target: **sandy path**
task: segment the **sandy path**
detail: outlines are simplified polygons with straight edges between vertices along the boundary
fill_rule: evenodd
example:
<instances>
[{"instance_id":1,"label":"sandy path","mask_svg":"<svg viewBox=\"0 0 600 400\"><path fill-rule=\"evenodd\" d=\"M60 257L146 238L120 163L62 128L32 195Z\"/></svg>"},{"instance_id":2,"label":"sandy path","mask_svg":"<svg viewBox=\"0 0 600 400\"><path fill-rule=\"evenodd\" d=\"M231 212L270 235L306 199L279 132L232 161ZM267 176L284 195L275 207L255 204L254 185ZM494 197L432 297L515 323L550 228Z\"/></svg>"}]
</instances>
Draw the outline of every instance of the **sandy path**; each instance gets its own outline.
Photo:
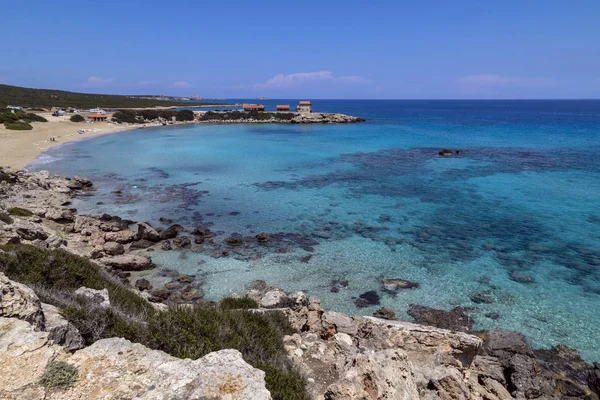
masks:
<instances>
[{"instance_id":1,"label":"sandy path","mask_svg":"<svg viewBox=\"0 0 600 400\"><path fill-rule=\"evenodd\" d=\"M32 161L49 148L69 142L115 132L138 128L141 125L128 125L124 124L118 125L107 122L81 123L69 122L70 115L55 118L48 113L38 113L50 121L45 123L39 122L32 123L34 129L29 131L18 131L8 130L0 123L0 166L9 166L16 169L21 169L27 164ZM76 133L80 129L86 129L84 134ZM50 141L50 137L56 137L56 141Z\"/></svg>"}]
</instances>

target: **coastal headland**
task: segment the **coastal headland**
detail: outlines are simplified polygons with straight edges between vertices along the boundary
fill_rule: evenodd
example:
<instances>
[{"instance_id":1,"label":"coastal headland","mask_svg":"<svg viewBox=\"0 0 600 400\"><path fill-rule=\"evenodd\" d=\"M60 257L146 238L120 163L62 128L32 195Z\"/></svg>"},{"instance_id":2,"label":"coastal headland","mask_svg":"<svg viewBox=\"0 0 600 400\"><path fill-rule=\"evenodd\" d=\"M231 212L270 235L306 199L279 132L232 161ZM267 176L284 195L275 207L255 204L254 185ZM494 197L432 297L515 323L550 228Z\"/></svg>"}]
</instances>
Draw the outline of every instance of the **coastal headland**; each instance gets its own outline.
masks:
<instances>
[{"instance_id":1,"label":"coastal headland","mask_svg":"<svg viewBox=\"0 0 600 400\"><path fill-rule=\"evenodd\" d=\"M162 227L109 215L81 215L71 206L73 198L94 191L94 183L82 177L66 178L43 172L30 173L6 168L0 171L0 303L0 351L3 361L0 371L0 398L101 398L107 395L131 398L145 395L149 389L138 382L157 381L153 389L157 396L177 394L187 398L200 397L269 399L276 398L348 399L353 398L465 399L598 399L600 388L600 366L586 364L576 351L560 344L550 349L532 349L520 333L501 330L473 332L473 320L460 307L447 311L411 304L411 314L417 323L398 321L392 310L381 308L373 316L353 317L321 308L319 299L301 292L287 293L262 281L250 282L244 295L234 294L216 304L203 299L201 277L163 270L173 280L159 288L147 280L134 278L137 271L157 268L150 256L158 249L192 250L201 245L219 251L224 257L241 246L258 246L268 250L279 238L264 231L254 237L229 237L218 243L207 226L185 227L172 220L161 220ZM381 281L386 290L411 290L413 284L398 277ZM210 340L220 340L219 344L206 347ZM25 366L33 373L21 374ZM167 362L172 368L160 367Z\"/></svg>"}]
</instances>

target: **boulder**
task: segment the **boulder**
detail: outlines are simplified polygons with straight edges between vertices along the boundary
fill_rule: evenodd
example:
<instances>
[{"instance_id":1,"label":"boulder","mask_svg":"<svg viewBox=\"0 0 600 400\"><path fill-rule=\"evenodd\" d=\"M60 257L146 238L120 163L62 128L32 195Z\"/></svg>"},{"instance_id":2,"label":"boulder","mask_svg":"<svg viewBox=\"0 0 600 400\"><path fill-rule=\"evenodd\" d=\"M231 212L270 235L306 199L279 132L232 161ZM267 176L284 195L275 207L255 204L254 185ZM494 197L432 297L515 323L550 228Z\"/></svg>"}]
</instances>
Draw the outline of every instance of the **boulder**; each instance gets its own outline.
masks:
<instances>
[{"instance_id":1,"label":"boulder","mask_svg":"<svg viewBox=\"0 0 600 400\"><path fill-rule=\"evenodd\" d=\"M244 361L239 350L223 350L211 353L197 360L175 358L161 351L151 350L140 344L135 344L120 338L112 338L98 341L91 346L77 352L69 359L69 363L77 367L80 372L79 382L69 391L71 398L88 398L93 393L95 399L113 398L128 399L138 398L157 399L193 399L208 398L263 400L272 398L265 387L264 372L252 367ZM81 397L74 397L77 392Z\"/></svg>"},{"instance_id":2,"label":"boulder","mask_svg":"<svg viewBox=\"0 0 600 400\"><path fill-rule=\"evenodd\" d=\"M68 242L64 239L56 235L52 235L46 239L46 243L47 247L51 249L59 248L62 246L66 246Z\"/></svg>"},{"instance_id":3,"label":"boulder","mask_svg":"<svg viewBox=\"0 0 600 400\"><path fill-rule=\"evenodd\" d=\"M21 220L13 223L14 228L19 237L23 239L32 241L37 239L41 240L45 240L48 238L48 234L38 225L31 222Z\"/></svg>"},{"instance_id":4,"label":"boulder","mask_svg":"<svg viewBox=\"0 0 600 400\"><path fill-rule=\"evenodd\" d=\"M156 243L161 239L160 234L148 223L142 222L138 224L138 229L137 240L144 240Z\"/></svg>"},{"instance_id":5,"label":"boulder","mask_svg":"<svg viewBox=\"0 0 600 400\"><path fill-rule=\"evenodd\" d=\"M125 250L123 245L119 243L115 242L106 242L103 246L103 250L106 254L115 256L116 255L121 255L125 253Z\"/></svg>"},{"instance_id":6,"label":"boulder","mask_svg":"<svg viewBox=\"0 0 600 400\"><path fill-rule=\"evenodd\" d=\"M123 271L138 271L150 269L154 268L154 264L150 258L146 256L142 255L134 254L125 254L112 257L106 257L102 259L103 263L115 269L119 269Z\"/></svg>"},{"instance_id":7,"label":"boulder","mask_svg":"<svg viewBox=\"0 0 600 400\"><path fill-rule=\"evenodd\" d=\"M76 295L81 296L87 299L101 307L106 308L110 307L109 294L107 289L98 290L84 287L80 287L73 293Z\"/></svg>"},{"instance_id":8,"label":"boulder","mask_svg":"<svg viewBox=\"0 0 600 400\"><path fill-rule=\"evenodd\" d=\"M154 287L153 286L147 279L141 278L136 280L134 285L138 290L142 291L146 290L150 290Z\"/></svg>"},{"instance_id":9,"label":"boulder","mask_svg":"<svg viewBox=\"0 0 600 400\"><path fill-rule=\"evenodd\" d=\"M411 365L405 352L397 348L375 352L360 354L347 362L341 375L341 379L330 386L325 393L325 398L333 400L370 399L420 399L419 393L415 383Z\"/></svg>"},{"instance_id":10,"label":"boulder","mask_svg":"<svg viewBox=\"0 0 600 400\"><path fill-rule=\"evenodd\" d=\"M122 244L126 244L135 241L137 236L137 233L129 229L119 231L115 232L109 232L104 235L105 240L108 242L116 242Z\"/></svg>"},{"instance_id":11,"label":"boulder","mask_svg":"<svg viewBox=\"0 0 600 400\"><path fill-rule=\"evenodd\" d=\"M36 329L43 330L45 326L45 320L40 301L38 297L32 289L20 283L8 279L4 274L0 272L0 316L20 319L28 322Z\"/></svg>"},{"instance_id":12,"label":"boulder","mask_svg":"<svg viewBox=\"0 0 600 400\"><path fill-rule=\"evenodd\" d=\"M335 312L324 312L321 319L324 331L336 333L345 333L351 336L356 335L357 331L357 326L354 320L346 315L341 313Z\"/></svg>"},{"instance_id":13,"label":"boulder","mask_svg":"<svg viewBox=\"0 0 600 400\"><path fill-rule=\"evenodd\" d=\"M174 224L165 229L160 232L160 238L161 240L172 239L176 237L182 230L183 232L183 228L182 226L178 224Z\"/></svg>"},{"instance_id":14,"label":"boulder","mask_svg":"<svg viewBox=\"0 0 600 400\"><path fill-rule=\"evenodd\" d=\"M56 222L63 223L71 222L75 221L75 217L74 213L70 210L65 208L61 208L55 207L57 208L52 208L45 212L45 218Z\"/></svg>"},{"instance_id":15,"label":"boulder","mask_svg":"<svg viewBox=\"0 0 600 400\"><path fill-rule=\"evenodd\" d=\"M286 293L279 289L275 289L270 291L269 291L260 299L259 304L260 306L265 308L274 307L280 304L283 299L286 298Z\"/></svg>"},{"instance_id":16,"label":"boulder","mask_svg":"<svg viewBox=\"0 0 600 400\"><path fill-rule=\"evenodd\" d=\"M142 239L131 243L129 246L129 250L147 249L148 248L154 245L154 243L148 240Z\"/></svg>"},{"instance_id":17,"label":"boulder","mask_svg":"<svg viewBox=\"0 0 600 400\"><path fill-rule=\"evenodd\" d=\"M61 346L66 350L70 352L83 348L85 343L83 338L77 328L66 320L60 313L57 307L49 304L42 303L42 307L46 321L45 328L48 333L48 338L53 343Z\"/></svg>"}]
</instances>

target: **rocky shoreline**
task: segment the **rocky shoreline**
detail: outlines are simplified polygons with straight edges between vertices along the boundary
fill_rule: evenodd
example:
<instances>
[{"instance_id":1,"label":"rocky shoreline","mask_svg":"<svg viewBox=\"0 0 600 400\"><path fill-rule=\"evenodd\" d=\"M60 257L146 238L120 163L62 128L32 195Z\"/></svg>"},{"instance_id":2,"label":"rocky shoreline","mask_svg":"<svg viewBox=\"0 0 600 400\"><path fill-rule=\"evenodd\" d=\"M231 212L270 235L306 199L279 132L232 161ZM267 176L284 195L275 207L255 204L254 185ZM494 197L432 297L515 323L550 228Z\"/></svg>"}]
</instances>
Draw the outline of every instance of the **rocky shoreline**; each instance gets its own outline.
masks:
<instances>
[{"instance_id":1,"label":"rocky shoreline","mask_svg":"<svg viewBox=\"0 0 600 400\"><path fill-rule=\"evenodd\" d=\"M597 399L600 392L600 365L585 364L576 351L560 345L548 350L533 350L521 334L501 330L472 332L472 321L459 307L448 312L411 304L409 313L419 324L397 321L391 310L381 309L372 317L352 317L322 309L318 298L300 292L289 294L258 280L252 284L245 296L256 301L261 307L254 312L265 313L279 311L286 314L299 333L286 337L284 344L290 359L306 379L308 392L314 399L396 398L419 399ZM182 275L174 271L163 271L172 281L157 289L145 278L129 282L132 272L156 268L150 256L155 249L186 249L210 252L215 257L251 257L240 245L249 244L264 251L280 251L285 240L309 247L314 244L310 239L262 233L253 237L228 237L218 243L208 226L200 226L190 230L169 220L163 220L164 227L154 227L143 221L133 221L106 214L101 216L81 215L71 206L73 198L93 189L93 183L86 179L51 176L46 172L31 173L4 169L0 171L0 245L24 243L47 249L63 249L92 260L162 311L172 304L204 303L199 277ZM157 379L165 383L159 387L167 399L174 376L162 370L161 375L135 375L135 365L169 363L188 363L121 339L104 339L82 350L76 334L65 321L49 323L60 319L56 311L42 306L32 290L3 278L0 302L0 353L6 362L0 368L0 395L10 398L23 398L28 389L37 394L27 398L43 398L45 391L34 384L38 375L15 381L14 377L19 368L32 367L39 373L50 359L65 360L92 371L63 398L89 395L99 383L110 388L117 383L110 377L111 367L127 374L129 380ZM227 373L239 373L256 394L240 391L238 398L270 398L264 387L264 376L244 362L238 354L222 353L186 364L188 389L206 372L207 363L213 367L220 360L232 360ZM399 279L389 279L382 282L384 290L402 290L419 284ZM111 366L104 371L96 367L101 357L111 359ZM17 355L30 351L41 356L24 361ZM199 386L185 395L208 395ZM136 357L119 356L123 351Z\"/></svg>"},{"instance_id":2,"label":"rocky shoreline","mask_svg":"<svg viewBox=\"0 0 600 400\"><path fill-rule=\"evenodd\" d=\"M264 123L287 124L337 124L365 122L365 119L340 113L281 113L275 112L245 113L239 112L236 119L226 117L231 113L225 112L195 112L197 122L204 123L235 124L260 124ZM269 119L264 117L269 115ZM260 113L261 117L257 117Z\"/></svg>"}]
</instances>

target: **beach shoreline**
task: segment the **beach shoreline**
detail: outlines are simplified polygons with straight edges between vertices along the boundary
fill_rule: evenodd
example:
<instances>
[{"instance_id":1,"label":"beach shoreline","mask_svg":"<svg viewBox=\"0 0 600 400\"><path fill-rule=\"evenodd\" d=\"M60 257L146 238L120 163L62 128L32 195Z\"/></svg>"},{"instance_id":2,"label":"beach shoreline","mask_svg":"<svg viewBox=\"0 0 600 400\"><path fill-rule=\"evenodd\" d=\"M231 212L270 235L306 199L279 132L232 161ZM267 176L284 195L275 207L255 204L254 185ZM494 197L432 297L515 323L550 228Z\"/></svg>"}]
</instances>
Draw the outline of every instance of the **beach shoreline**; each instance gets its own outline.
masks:
<instances>
[{"instance_id":1,"label":"beach shoreline","mask_svg":"<svg viewBox=\"0 0 600 400\"><path fill-rule=\"evenodd\" d=\"M49 121L47 122L32 122L33 130L27 131L19 131L9 130L0 124L0 166L6 166L16 169L23 169L28 164L35 160L51 148L68 143L137 129L162 126L162 123L132 124L117 124L110 122L76 123L69 120L70 115L55 117L47 113L38 113ZM184 124L187 122L176 122L172 124ZM81 134L77 131L82 129L86 132Z\"/></svg>"}]
</instances>

